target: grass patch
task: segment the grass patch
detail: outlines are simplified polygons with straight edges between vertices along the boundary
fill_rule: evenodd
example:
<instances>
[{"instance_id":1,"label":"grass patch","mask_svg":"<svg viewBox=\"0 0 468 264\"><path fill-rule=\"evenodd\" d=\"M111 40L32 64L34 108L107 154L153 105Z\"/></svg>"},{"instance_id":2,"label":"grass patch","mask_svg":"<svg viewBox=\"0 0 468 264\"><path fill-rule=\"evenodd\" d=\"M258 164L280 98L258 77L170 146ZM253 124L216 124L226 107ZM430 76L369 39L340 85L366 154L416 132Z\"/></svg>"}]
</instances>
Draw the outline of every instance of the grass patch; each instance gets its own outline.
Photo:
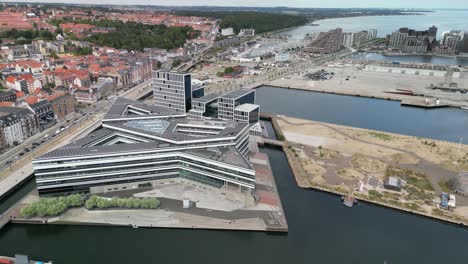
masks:
<instances>
[{"instance_id":1,"label":"grass patch","mask_svg":"<svg viewBox=\"0 0 468 264\"><path fill-rule=\"evenodd\" d=\"M378 200L382 200L383 196L384 195L379 192L375 190L370 190L368 193L370 198L373 199Z\"/></svg>"},{"instance_id":2,"label":"grass patch","mask_svg":"<svg viewBox=\"0 0 468 264\"><path fill-rule=\"evenodd\" d=\"M387 178L391 176L395 176L400 178L408 183L403 187L408 194L405 198L414 202L419 200L427 203L431 202L434 196L434 187L430 181L426 174L407 169L396 167L391 166L386 169L385 175Z\"/></svg>"},{"instance_id":3,"label":"grass patch","mask_svg":"<svg viewBox=\"0 0 468 264\"><path fill-rule=\"evenodd\" d=\"M438 216L444 216L444 212L441 210L437 208L433 208L435 209L432 209L432 214Z\"/></svg>"},{"instance_id":4,"label":"grass patch","mask_svg":"<svg viewBox=\"0 0 468 264\"><path fill-rule=\"evenodd\" d=\"M438 186L440 187L442 191L447 193L451 192L451 190L449 186L448 187L448 182L443 180L442 180L438 182Z\"/></svg>"},{"instance_id":5,"label":"grass patch","mask_svg":"<svg viewBox=\"0 0 468 264\"><path fill-rule=\"evenodd\" d=\"M400 194L386 191L383 191L383 196L387 199L396 200L397 202L400 198Z\"/></svg>"},{"instance_id":6,"label":"grass patch","mask_svg":"<svg viewBox=\"0 0 468 264\"><path fill-rule=\"evenodd\" d=\"M370 135L373 137L386 141L391 141L393 139L392 136L389 135L384 133L374 132L369 132L369 136Z\"/></svg>"},{"instance_id":7,"label":"grass patch","mask_svg":"<svg viewBox=\"0 0 468 264\"><path fill-rule=\"evenodd\" d=\"M418 204L414 203L405 203L404 206L405 207L411 210L420 210L420 206Z\"/></svg>"}]
</instances>

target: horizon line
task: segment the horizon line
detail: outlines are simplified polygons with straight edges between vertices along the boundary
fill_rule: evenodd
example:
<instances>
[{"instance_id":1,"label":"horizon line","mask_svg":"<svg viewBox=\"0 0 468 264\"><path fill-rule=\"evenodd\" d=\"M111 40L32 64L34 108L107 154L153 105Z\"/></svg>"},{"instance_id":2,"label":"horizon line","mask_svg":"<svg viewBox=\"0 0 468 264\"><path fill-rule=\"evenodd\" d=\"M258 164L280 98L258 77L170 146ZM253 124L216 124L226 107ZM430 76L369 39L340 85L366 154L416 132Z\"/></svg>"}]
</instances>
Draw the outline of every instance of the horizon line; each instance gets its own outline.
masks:
<instances>
[{"instance_id":1,"label":"horizon line","mask_svg":"<svg viewBox=\"0 0 468 264\"><path fill-rule=\"evenodd\" d=\"M69 3L57 1L52 0L51 2L25 1L2 1L3 4L58 4L69 5L110 6L124 6L128 7L133 6L137 7L142 6L160 7L175 8L179 8L186 7L184 8L197 7L213 7L238 8L279 8L302 9L364 9L382 9L407 11L419 11L446 10L468 10L468 8L435 8L437 7L429 8L418 8L414 7L410 8L406 7L314 7L312 6L308 7L286 6L240 6L218 5L168 5L146 4L131 4L121 3L117 4L109 3L77 3Z\"/></svg>"}]
</instances>

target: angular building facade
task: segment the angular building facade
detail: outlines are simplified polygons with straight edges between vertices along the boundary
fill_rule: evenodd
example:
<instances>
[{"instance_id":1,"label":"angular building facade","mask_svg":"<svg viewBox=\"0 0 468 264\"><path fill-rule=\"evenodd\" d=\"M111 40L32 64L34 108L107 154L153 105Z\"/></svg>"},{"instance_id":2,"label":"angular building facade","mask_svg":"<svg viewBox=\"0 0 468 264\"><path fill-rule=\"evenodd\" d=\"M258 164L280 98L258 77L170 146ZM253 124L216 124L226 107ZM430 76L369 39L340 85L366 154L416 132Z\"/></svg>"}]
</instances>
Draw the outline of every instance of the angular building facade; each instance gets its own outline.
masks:
<instances>
[{"instance_id":1,"label":"angular building facade","mask_svg":"<svg viewBox=\"0 0 468 264\"><path fill-rule=\"evenodd\" d=\"M255 89L239 89L220 96L218 100L218 118L225 120L233 121L235 120L234 115L234 111L237 106L244 104L255 104Z\"/></svg>"},{"instance_id":2,"label":"angular building facade","mask_svg":"<svg viewBox=\"0 0 468 264\"><path fill-rule=\"evenodd\" d=\"M249 124L243 123L229 122L217 119L209 120L195 120L186 118L185 114L171 109L143 104L139 102L118 98L103 119L102 129L96 131L83 138L36 158L32 163L39 193L45 195L76 193L98 193L152 186L156 180L179 177L187 178L220 188L224 186L235 187L247 192L255 188L255 172L247 159L249 151Z\"/></svg>"},{"instance_id":3,"label":"angular building facade","mask_svg":"<svg viewBox=\"0 0 468 264\"><path fill-rule=\"evenodd\" d=\"M307 52L325 54L332 53L338 51L342 48L342 31L341 27L327 32L320 32L318 36L314 41L304 48L304 51Z\"/></svg>"}]
</instances>

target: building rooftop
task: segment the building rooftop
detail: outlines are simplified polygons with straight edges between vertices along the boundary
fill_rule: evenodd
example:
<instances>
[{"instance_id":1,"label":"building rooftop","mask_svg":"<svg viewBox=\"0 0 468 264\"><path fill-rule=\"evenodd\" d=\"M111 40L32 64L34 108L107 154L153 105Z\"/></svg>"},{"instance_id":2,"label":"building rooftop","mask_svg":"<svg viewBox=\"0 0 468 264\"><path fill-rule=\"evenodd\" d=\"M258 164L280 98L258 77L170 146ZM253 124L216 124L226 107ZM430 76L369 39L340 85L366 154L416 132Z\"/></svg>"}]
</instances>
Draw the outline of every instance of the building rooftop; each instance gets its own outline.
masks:
<instances>
[{"instance_id":1,"label":"building rooftop","mask_svg":"<svg viewBox=\"0 0 468 264\"><path fill-rule=\"evenodd\" d=\"M406 63L402 64L401 63L383 62L378 62L374 63L369 64L371 65L382 66L386 67L401 68L421 69L430 70L446 71L450 69L451 69L455 72L459 72L461 70L458 68L453 68L449 66L445 65L441 65L423 64Z\"/></svg>"},{"instance_id":2,"label":"building rooftop","mask_svg":"<svg viewBox=\"0 0 468 264\"><path fill-rule=\"evenodd\" d=\"M260 106L255 104L245 103L247 104L243 104L236 107L235 110L240 111L246 112L250 112L255 110L259 108Z\"/></svg>"},{"instance_id":3,"label":"building rooftop","mask_svg":"<svg viewBox=\"0 0 468 264\"><path fill-rule=\"evenodd\" d=\"M102 121L123 120L139 119L144 115L145 119L152 118L161 118L171 116L176 114L183 115L185 114L177 113L172 109L153 105L151 105L131 100L119 97L116 100L111 107L104 117Z\"/></svg>"},{"instance_id":4,"label":"building rooftop","mask_svg":"<svg viewBox=\"0 0 468 264\"><path fill-rule=\"evenodd\" d=\"M135 107L139 112L136 119L131 115L127 118L120 120L111 120L103 121L103 128L89 134L85 137L50 152L37 158L37 160L72 158L79 158L98 155L121 155L125 153L137 153L177 151L209 159L221 161L232 165L250 169L250 165L232 144L234 139L242 132L249 128L249 125L244 123L228 122L220 120L197 120L189 119L183 116L173 116L153 118L159 114L152 111L153 107L139 102L118 98L109 111L115 111L113 116L122 117L122 108ZM213 143L218 143L226 146L213 148ZM118 106L117 110L114 106Z\"/></svg>"},{"instance_id":5,"label":"building rooftop","mask_svg":"<svg viewBox=\"0 0 468 264\"><path fill-rule=\"evenodd\" d=\"M198 102L202 103L206 103L211 102L216 100L223 95L221 94L215 93L217 94L211 94L198 98L194 98L192 99L192 103Z\"/></svg>"},{"instance_id":6,"label":"building rooftop","mask_svg":"<svg viewBox=\"0 0 468 264\"><path fill-rule=\"evenodd\" d=\"M221 96L220 96L221 98L232 99L236 99L250 93L255 92L255 90L251 89L238 89L240 90L235 90Z\"/></svg>"}]
</instances>

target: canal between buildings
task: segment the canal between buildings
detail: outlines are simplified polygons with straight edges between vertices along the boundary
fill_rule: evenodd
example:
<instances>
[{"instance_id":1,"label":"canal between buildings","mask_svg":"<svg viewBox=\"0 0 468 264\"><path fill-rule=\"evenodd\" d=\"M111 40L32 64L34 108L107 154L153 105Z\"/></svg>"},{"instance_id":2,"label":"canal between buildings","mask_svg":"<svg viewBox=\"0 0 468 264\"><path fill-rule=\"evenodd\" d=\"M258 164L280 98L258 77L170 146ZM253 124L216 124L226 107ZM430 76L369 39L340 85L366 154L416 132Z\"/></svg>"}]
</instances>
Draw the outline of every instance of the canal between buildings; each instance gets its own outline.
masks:
<instances>
[{"instance_id":1,"label":"canal between buildings","mask_svg":"<svg viewBox=\"0 0 468 264\"><path fill-rule=\"evenodd\" d=\"M58 225L8 225L0 231L0 255L28 254L34 259L52 260L56 263L76 264L81 263L154 263L162 261L172 263L328 263L357 263L362 264L389 263L409 264L420 263L465 263L468 258L468 230L457 226L364 203L352 208L343 207L337 196L317 191L298 188L283 152L277 149L262 149L268 154L281 197L289 226L289 234L269 234L261 232L155 229L120 227L64 226ZM259 88L256 93L262 111L327 122L425 137L456 141L461 137L468 139L468 112L450 108L433 110L400 107L398 102L308 92L274 88ZM12 203L35 183L31 181L1 202Z\"/></svg>"}]
</instances>

